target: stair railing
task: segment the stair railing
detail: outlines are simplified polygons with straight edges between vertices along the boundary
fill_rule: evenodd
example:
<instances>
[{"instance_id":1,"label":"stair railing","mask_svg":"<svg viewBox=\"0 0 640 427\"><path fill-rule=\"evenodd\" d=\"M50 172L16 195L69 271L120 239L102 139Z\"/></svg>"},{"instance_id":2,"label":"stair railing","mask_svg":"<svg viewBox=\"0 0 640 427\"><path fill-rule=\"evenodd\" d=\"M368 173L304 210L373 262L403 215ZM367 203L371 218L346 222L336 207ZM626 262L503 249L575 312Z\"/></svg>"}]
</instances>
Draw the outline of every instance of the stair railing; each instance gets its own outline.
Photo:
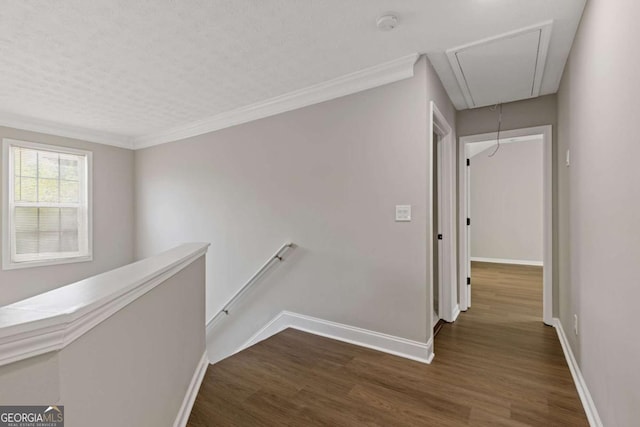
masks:
<instances>
[{"instance_id":1,"label":"stair railing","mask_svg":"<svg viewBox=\"0 0 640 427\"><path fill-rule=\"evenodd\" d=\"M222 318L229 315L230 309L235 302L244 295L271 266L277 263L284 261L284 254L286 253L295 246L293 243L286 243L279 248L277 252L264 263L257 272L253 274L249 280L226 302L222 308L207 324L207 328L209 328L216 324Z\"/></svg>"}]
</instances>

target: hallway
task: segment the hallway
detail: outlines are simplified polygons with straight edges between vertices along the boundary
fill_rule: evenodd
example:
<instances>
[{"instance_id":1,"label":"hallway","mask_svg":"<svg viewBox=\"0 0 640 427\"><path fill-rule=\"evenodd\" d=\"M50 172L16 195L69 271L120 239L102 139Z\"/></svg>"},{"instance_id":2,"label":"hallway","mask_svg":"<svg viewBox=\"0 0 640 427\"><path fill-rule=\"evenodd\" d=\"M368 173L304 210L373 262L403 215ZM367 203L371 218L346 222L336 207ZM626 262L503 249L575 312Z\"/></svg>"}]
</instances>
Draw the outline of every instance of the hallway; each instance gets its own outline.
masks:
<instances>
[{"instance_id":1,"label":"hallway","mask_svg":"<svg viewBox=\"0 0 640 427\"><path fill-rule=\"evenodd\" d=\"M542 324L542 268L473 263L472 308L459 316L455 324L445 324L435 341L435 359L430 366L375 351L289 329L219 363L209 367L195 403L188 425L193 427L208 426L340 425L345 426L365 425L458 426L463 425L554 426L584 426L588 424L554 328Z\"/></svg>"}]
</instances>

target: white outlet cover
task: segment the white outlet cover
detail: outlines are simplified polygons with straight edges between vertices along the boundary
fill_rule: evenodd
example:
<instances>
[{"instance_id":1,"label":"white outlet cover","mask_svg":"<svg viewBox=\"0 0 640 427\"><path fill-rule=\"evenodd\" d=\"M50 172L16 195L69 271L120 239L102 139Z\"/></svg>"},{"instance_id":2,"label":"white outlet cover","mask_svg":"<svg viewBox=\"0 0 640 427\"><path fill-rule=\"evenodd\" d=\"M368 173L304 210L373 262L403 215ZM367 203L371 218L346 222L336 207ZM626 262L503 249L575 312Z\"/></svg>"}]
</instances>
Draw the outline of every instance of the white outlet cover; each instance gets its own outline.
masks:
<instances>
[{"instance_id":1,"label":"white outlet cover","mask_svg":"<svg viewBox=\"0 0 640 427\"><path fill-rule=\"evenodd\" d=\"M395 220L398 221L411 221L411 205L396 205L395 214Z\"/></svg>"}]
</instances>

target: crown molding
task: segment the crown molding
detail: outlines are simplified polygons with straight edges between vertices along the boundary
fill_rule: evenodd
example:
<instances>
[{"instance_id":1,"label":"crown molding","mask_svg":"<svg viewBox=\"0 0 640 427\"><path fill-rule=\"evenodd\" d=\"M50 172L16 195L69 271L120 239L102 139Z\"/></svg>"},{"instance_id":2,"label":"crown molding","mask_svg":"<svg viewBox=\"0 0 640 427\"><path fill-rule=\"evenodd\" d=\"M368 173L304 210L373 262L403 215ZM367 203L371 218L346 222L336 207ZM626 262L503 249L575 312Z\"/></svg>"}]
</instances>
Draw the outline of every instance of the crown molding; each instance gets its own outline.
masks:
<instances>
[{"instance_id":1,"label":"crown molding","mask_svg":"<svg viewBox=\"0 0 640 427\"><path fill-rule=\"evenodd\" d=\"M179 140L203 134L285 112L337 98L412 77L414 73L413 67L419 56L417 53L406 56L314 85L266 100L216 115L212 117L169 129L165 131L140 136L133 138L133 149L139 149Z\"/></svg>"},{"instance_id":2,"label":"crown molding","mask_svg":"<svg viewBox=\"0 0 640 427\"><path fill-rule=\"evenodd\" d=\"M416 53L387 62L272 98L197 121L174 127L164 131L135 136L129 136L94 130L0 111L0 126L42 133L130 149L140 149L188 138L297 109L413 77L414 73L413 68L420 54Z\"/></svg>"},{"instance_id":3,"label":"crown molding","mask_svg":"<svg viewBox=\"0 0 640 427\"><path fill-rule=\"evenodd\" d=\"M6 112L0 110L0 126L42 133L108 145L114 146L122 148L133 149L133 144L131 138L127 136L67 125Z\"/></svg>"}]
</instances>

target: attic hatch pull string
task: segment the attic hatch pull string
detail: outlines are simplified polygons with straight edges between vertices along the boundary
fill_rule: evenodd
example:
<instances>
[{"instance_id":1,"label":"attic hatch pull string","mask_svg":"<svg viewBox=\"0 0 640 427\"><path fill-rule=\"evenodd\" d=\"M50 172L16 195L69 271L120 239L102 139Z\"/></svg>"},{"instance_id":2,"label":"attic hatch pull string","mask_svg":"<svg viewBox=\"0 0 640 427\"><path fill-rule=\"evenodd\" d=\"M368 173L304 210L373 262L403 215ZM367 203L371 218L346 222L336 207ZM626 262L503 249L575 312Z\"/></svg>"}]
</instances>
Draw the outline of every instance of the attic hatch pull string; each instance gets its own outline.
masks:
<instances>
[{"instance_id":1,"label":"attic hatch pull string","mask_svg":"<svg viewBox=\"0 0 640 427\"><path fill-rule=\"evenodd\" d=\"M497 153L500 148L500 134L501 130L502 112L502 103L499 104L497 104L489 110L495 111L497 107L498 109L498 119L497 138L497 142L495 150L490 154L489 153L488 157L492 157Z\"/></svg>"}]
</instances>

